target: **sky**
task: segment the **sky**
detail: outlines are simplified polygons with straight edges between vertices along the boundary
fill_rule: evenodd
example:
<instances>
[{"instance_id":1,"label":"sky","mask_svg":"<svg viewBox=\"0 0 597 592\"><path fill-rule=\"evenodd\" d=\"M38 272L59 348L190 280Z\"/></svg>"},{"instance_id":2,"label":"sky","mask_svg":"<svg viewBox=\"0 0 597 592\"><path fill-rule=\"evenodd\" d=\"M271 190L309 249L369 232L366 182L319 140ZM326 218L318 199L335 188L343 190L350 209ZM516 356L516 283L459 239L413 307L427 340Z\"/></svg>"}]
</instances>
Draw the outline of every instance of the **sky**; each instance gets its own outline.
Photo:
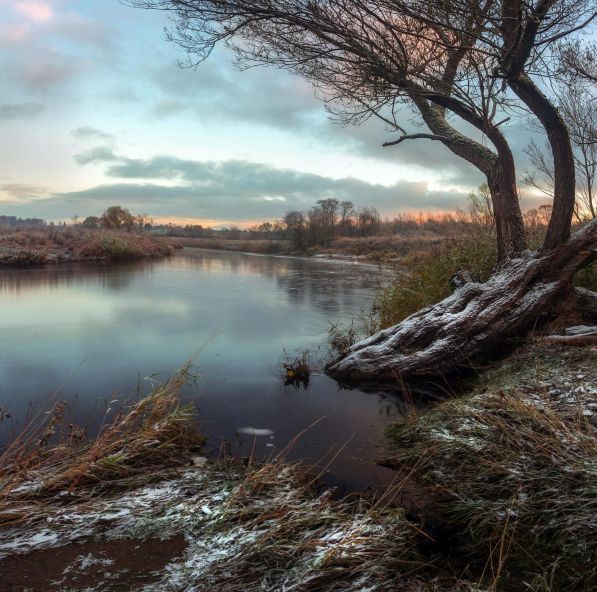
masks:
<instances>
[{"instance_id":1,"label":"sky","mask_svg":"<svg viewBox=\"0 0 597 592\"><path fill-rule=\"evenodd\" d=\"M332 123L308 82L276 68L255 68L242 72L235 69L228 51L221 47L194 70L178 66L185 56L165 38L166 14L126 7L117 0L0 0L0 134L0 214L60 220L98 214L115 203L161 220L215 226L248 224L282 217L288 210L307 210L316 200L330 197L376 207L384 217L404 212L440 212L466 207L466 195L484 180L476 171L437 142L419 141L383 149L382 143L395 138L380 121L371 120L356 128ZM518 122L504 127L517 155L524 161L523 147L529 142L529 131ZM404 112L406 124L412 114Z\"/></svg>"}]
</instances>

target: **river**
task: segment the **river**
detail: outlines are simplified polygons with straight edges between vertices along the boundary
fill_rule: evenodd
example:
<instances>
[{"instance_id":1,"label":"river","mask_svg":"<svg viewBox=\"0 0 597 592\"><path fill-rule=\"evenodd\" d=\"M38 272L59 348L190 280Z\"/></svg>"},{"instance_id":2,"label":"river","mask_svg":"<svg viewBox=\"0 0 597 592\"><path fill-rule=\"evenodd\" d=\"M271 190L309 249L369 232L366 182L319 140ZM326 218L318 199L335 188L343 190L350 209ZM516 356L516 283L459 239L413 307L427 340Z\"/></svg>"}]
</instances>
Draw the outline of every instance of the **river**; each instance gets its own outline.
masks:
<instances>
[{"instance_id":1,"label":"river","mask_svg":"<svg viewBox=\"0 0 597 592\"><path fill-rule=\"evenodd\" d=\"M209 436L207 452L215 456L223 445L235 454L247 454L253 449L260 458L277 453L306 428L320 420L296 441L287 456L328 467L324 481L344 491L360 491L385 485L389 472L371 462L379 457L384 427L403 414L408 407L400 397L344 389L320 372L313 374L307 389L284 385L281 376L281 361L307 349L315 361L326 356L329 322L348 322L371 305L379 285L381 270L374 266L337 261L257 255L185 248L164 260L119 265L75 264L37 268L0 270L0 405L12 415L0 424L0 443L9 441L29 417L59 400L67 401L68 421L86 426L92 436L112 399L125 398L139 388L147 392L153 380L164 379L192 357L199 380L186 393L198 406L202 432ZM249 436L247 428L271 431L262 436Z\"/></svg>"}]
</instances>

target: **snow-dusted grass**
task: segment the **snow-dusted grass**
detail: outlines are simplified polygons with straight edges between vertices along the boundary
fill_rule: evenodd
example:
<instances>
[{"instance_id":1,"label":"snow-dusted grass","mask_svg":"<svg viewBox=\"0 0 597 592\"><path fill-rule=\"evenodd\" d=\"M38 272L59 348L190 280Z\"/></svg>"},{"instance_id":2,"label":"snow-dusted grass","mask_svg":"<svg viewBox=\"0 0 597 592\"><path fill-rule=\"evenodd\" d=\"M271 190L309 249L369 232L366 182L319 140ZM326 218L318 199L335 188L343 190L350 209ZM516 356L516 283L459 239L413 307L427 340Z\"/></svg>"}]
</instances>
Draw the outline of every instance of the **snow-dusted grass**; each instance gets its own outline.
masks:
<instances>
[{"instance_id":1,"label":"snow-dusted grass","mask_svg":"<svg viewBox=\"0 0 597 592\"><path fill-rule=\"evenodd\" d=\"M391 454L391 463L404 469L415 469L417 479L432 493L434 516L446 529L453 554L471 563L484 578L495 583L495 590L591 590L597 587L597 441L590 411L597 400L597 352L589 349L564 352L553 349L549 355L539 351L520 352L521 360L515 358L503 368L484 377L475 391L465 398L447 401L392 428L390 435L394 445Z\"/></svg>"},{"instance_id":2,"label":"snow-dusted grass","mask_svg":"<svg viewBox=\"0 0 597 592\"><path fill-rule=\"evenodd\" d=\"M423 414L416 414L391 431L396 447L390 461L418 480L429 494L429 504L421 510L423 524L414 522L402 509L388 506L391 494L381 499L336 500L332 492L316 490L313 475L304 467L278 459L263 465L231 459L208 461L197 449L199 439L190 410L180 405L177 394L188 377L184 372L123 414L93 442L60 442L41 447L33 434L4 455L0 477L0 562L49 550L76 545L67 563L62 563L44 591L77 589L78 578L94 573L92 592L110 590L114 581L127 584L126 562L110 556L109 544L130 545L131 556L143 541L184 541L159 567L148 563L143 583L130 582L131 591L235 591L455 592L527 590L546 592L589 591L597 584L597 452L593 416L586 413L595 402L595 352L580 349L568 354L553 349L550 355L531 354L487 375L468 398L443 402ZM108 544L102 554L92 553L89 544ZM443 525L448 538L428 528L432 523ZM571 414L570 399L575 399L579 412Z\"/></svg>"},{"instance_id":3,"label":"snow-dusted grass","mask_svg":"<svg viewBox=\"0 0 597 592\"><path fill-rule=\"evenodd\" d=\"M386 590L402 582L405 590L414 589L417 579L414 574L421 570L421 562L412 543L413 527L408 524L400 510L376 510L372 506L333 502L328 494L318 495L308 485L307 473L299 466L273 463L248 472L240 471L225 490L212 499L203 500L193 506L200 509L201 520L184 532L189 545L183 557L167 566L161 579L144 590L182 589L234 591L281 590ZM218 481L217 473L209 477L210 484Z\"/></svg>"},{"instance_id":4,"label":"snow-dusted grass","mask_svg":"<svg viewBox=\"0 0 597 592\"><path fill-rule=\"evenodd\" d=\"M210 462L196 451L200 439L191 410L179 403L180 388L189 379L187 368L121 415L92 442L63 438L52 444L63 421L60 406L49 415L45 424L24 434L2 456L0 480L0 561L67 546L128 541L132 555L140 542L184 536L186 549L158 570L150 563L146 567L151 582L130 589L147 591L178 590L258 591L299 590L383 591L398 587L405 592L422 589L421 576L427 563L416 550L417 527L407 521L401 509L387 509L379 500L345 502L332 499L332 492L316 492L313 477L303 466L286 464L280 459L262 466L233 459ZM77 589L77 580L93 569L96 584L88 590L109 590L115 574L108 555L97 556L77 550L67 565L62 565L43 591ZM119 582L125 580L120 562Z\"/></svg>"},{"instance_id":5,"label":"snow-dusted grass","mask_svg":"<svg viewBox=\"0 0 597 592\"><path fill-rule=\"evenodd\" d=\"M153 582L130 588L147 592L188 590L225 592L297 590L306 591L330 590L358 592L398 589L408 592L425 589L422 576L426 567L417 551L415 543L416 528L407 522L402 510L378 508L374 502L344 502L331 500L329 492L318 494L313 490L310 476L303 467L276 462L248 470L240 463L208 463L203 466L162 472L162 480L116 495L106 495L64 505L56 500L39 506L23 504L18 508L22 516L18 523L0 530L0 558L50 549L72 543L130 541L133 554L136 541L158 538L167 539L182 535L186 542L185 550L153 575ZM108 567L110 558L78 555L62 571L62 578L48 584L47 590L64 590L93 564L97 566L96 584L88 590L107 590L113 574ZM147 565L148 573L156 570Z\"/></svg>"}]
</instances>

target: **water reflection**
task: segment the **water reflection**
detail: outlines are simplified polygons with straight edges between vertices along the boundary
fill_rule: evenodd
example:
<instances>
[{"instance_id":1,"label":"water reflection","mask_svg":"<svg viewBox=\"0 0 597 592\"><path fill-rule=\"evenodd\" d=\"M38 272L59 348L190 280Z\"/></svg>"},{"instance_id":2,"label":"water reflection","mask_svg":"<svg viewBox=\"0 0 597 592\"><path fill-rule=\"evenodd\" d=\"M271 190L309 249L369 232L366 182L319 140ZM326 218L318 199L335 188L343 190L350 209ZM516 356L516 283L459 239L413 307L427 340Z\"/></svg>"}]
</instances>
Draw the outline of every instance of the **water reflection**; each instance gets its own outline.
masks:
<instances>
[{"instance_id":1,"label":"water reflection","mask_svg":"<svg viewBox=\"0 0 597 592\"><path fill-rule=\"evenodd\" d=\"M349 321L373 301L380 272L375 266L188 249L162 261L120 266L61 266L36 269L0 271L0 400L21 422L32 401L46 402L53 397L71 401L72 421L93 426L98 402L135 390L140 378L160 371L164 377L179 368L190 355L204 345L198 360L202 379L198 399L203 427L215 452L224 440L243 453L253 447L264 456L285 447L297 434L320 419L295 445L289 456L315 462L332 457L341 446L347 445L333 464L330 479L361 489L380 479L378 468L360 461L378 456L376 446L383 426L406 411L406 404L397 398L344 390L322 374L313 376L307 391L284 387L279 375L279 361L284 347L288 352L325 347L329 321ZM242 427L274 431L271 438L236 433ZM9 440L11 420L0 425L0 440ZM198 396L196 388L187 395Z\"/></svg>"},{"instance_id":2,"label":"water reflection","mask_svg":"<svg viewBox=\"0 0 597 592\"><path fill-rule=\"evenodd\" d=\"M62 289L72 285L83 286L95 286L99 284L102 288L110 290L119 290L127 287L136 273L151 273L155 263L141 262L119 264L115 267L99 262L85 264L73 263L66 266L45 266L37 268L20 269L16 268L3 268L0 272L0 294L20 293L25 291L42 288L48 291Z\"/></svg>"}]
</instances>

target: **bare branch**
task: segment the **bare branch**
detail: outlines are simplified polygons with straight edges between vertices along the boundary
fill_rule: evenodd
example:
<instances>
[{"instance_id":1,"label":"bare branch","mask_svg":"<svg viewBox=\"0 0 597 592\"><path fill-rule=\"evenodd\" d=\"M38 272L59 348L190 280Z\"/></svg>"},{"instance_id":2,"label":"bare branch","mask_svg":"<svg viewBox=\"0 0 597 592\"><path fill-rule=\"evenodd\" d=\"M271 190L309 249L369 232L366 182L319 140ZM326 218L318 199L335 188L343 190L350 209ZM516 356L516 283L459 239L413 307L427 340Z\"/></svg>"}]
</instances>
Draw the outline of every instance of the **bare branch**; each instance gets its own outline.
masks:
<instances>
[{"instance_id":1,"label":"bare branch","mask_svg":"<svg viewBox=\"0 0 597 592\"><path fill-rule=\"evenodd\" d=\"M445 136L441 136L432 134L422 133L416 134L407 134L402 136L396 140L388 142L382 144L383 147L388 147L400 144L401 143L406 140L425 139L439 141L447 145L451 144L453 140Z\"/></svg>"}]
</instances>

